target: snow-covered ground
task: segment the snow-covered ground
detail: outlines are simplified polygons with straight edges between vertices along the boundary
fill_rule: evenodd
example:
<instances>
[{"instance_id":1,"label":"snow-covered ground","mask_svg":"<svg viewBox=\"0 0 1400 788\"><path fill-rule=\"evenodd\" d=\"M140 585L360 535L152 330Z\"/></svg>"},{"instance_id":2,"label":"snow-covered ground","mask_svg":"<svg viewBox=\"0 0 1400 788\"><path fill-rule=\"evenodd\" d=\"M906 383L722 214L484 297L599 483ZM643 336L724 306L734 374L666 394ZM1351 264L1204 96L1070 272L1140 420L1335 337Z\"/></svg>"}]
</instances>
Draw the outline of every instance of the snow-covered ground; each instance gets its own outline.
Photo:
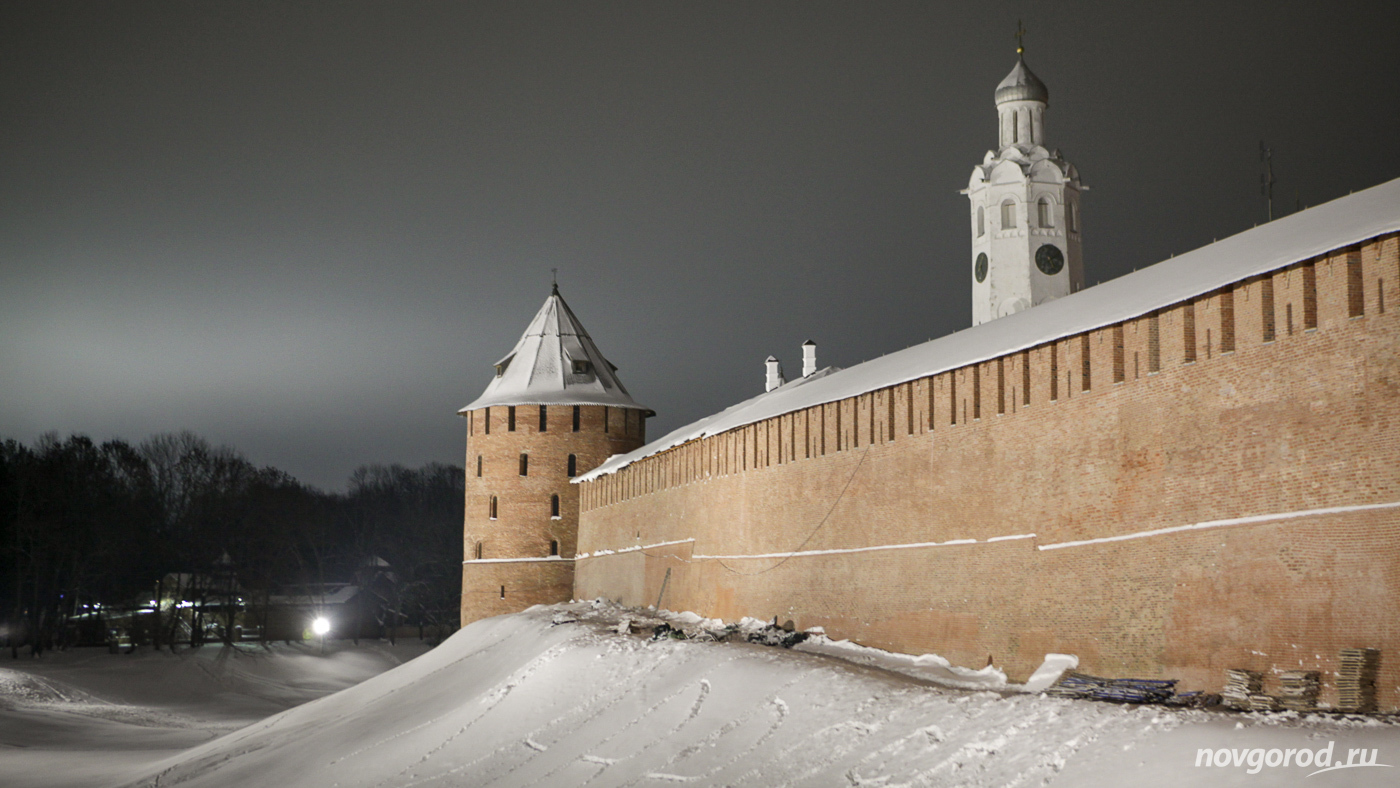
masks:
<instances>
[{"instance_id":1,"label":"snow-covered ground","mask_svg":"<svg viewBox=\"0 0 1400 788\"><path fill-rule=\"evenodd\" d=\"M197 676L215 666L136 657L130 673L114 673L121 658L97 655L67 665L0 664L0 785L284 786L855 786L1394 785L1400 778L1400 725L1373 719L1174 710L1047 697L1010 687L996 670L962 670L934 657L900 657L815 637L792 651L748 643L649 638L656 617L606 604L574 603L477 622L419 658L343 690L279 713L210 741L262 705L280 708L375 672L396 654L350 650L321 660L314 653L263 657L207 683ZM1292 762L1300 751L1328 753L1329 766L1362 749L1380 765L1317 771ZM668 623L693 632L713 623L688 614L666 614ZM1230 766L1197 765L1198 751L1207 748ZM1288 753L1289 765L1266 765Z\"/></svg>"},{"instance_id":2,"label":"snow-covered ground","mask_svg":"<svg viewBox=\"0 0 1400 788\"><path fill-rule=\"evenodd\" d=\"M251 645L228 650L216 645L172 654L163 652L111 655L104 649L80 649L64 652L47 652L39 659L11 660L8 650L0 654L0 787L106 786L155 762L237 730L279 712L350 687L425 653L428 647L412 640L393 645L366 642L359 647L333 641L323 657L318 646L272 644L270 650Z\"/></svg>"}]
</instances>

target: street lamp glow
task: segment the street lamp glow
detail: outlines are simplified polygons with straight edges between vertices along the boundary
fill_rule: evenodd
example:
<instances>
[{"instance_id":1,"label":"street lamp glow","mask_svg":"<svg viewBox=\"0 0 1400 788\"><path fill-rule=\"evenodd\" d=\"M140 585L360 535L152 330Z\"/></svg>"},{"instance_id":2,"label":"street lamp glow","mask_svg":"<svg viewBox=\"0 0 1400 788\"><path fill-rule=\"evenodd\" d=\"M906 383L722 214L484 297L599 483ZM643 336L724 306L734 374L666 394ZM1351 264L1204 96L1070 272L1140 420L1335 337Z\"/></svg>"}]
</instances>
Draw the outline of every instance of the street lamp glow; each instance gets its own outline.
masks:
<instances>
[{"instance_id":1,"label":"street lamp glow","mask_svg":"<svg viewBox=\"0 0 1400 788\"><path fill-rule=\"evenodd\" d=\"M323 636L328 633L331 627L329 620L324 617L318 617L312 624L312 630L316 635Z\"/></svg>"}]
</instances>

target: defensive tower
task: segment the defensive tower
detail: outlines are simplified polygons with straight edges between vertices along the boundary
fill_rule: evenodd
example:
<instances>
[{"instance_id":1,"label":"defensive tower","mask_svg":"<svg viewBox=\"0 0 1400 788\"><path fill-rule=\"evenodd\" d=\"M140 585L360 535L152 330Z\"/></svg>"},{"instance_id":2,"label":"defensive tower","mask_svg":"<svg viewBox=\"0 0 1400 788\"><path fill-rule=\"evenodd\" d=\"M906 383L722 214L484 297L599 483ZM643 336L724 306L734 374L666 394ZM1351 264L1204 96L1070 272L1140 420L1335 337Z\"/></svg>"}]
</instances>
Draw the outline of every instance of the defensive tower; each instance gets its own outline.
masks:
<instances>
[{"instance_id":1,"label":"defensive tower","mask_svg":"<svg viewBox=\"0 0 1400 788\"><path fill-rule=\"evenodd\" d=\"M562 298L556 286L512 351L495 364L494 377L480 397L458 412L468 420L461 623L522 610L533 605L572 599L578 519L578 487L568 480L599 465L610 456L630 451L645 444L645 419L655 413L635 403L616 375L617 369L602 354Z\"/></svg>"},{"instance_id":2,"label":"defensive tower","mask_svg":"<svg viewBox=\"0 0 1400 788\"><path fill-rule=\"evenodd\" d=\"M970 198L972 241L972 301L974 326L1083 289L1080 196L1085 189L1075 168L1056 151L1044 148L1044 118L1049 89L1028 69L1018 42L1018 60L1009 75L996 87L995 98L999 122L999 149L986 152L983 164L975 166L965 193Z\"/></svg>"}]
</instances>

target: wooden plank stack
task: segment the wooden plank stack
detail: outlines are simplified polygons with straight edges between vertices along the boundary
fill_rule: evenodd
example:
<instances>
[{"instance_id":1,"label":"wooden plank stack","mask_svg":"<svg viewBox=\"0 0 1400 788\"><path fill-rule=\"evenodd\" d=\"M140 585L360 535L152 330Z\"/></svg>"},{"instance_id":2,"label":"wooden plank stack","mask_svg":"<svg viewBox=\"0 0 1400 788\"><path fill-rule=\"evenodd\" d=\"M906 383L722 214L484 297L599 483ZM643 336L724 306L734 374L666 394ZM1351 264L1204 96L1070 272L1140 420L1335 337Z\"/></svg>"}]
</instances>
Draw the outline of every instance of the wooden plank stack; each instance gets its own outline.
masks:
<instances>
[{"instance_id":1,"label":"wooden plank stack","mask_svg":"<svg viewBox=\"0 0 1400 788\"><path fill-rule=\"evenodd\" d=\"M1261 672L1239 669L1226 669L1227 680L1222 693L1222 701L1225 706L1236 709L1248 709L1252 707L1251 697L1262 693L1262 676Z\"/></svg>"},{"instance_id":2,"label":"wooden plank stack","mask_svg":"<svg viewBox=\"0 0 1400 788\"><path fill-rule=\"evenodd\" d=\"M1046 694L1127 703L1166 703L1173 699L1176 680L1122 679L1110 679L1069 671L1055 685L1045 690Z\"/></svg>"},{"instance_id":3,"label":"wooden plank stack","mask_svg":"<svg viewBox=\"0 0 1400 788\"><path fill-rule=\"evenodd\" d=\"M1258 693L1248 695L1248 703L1247 708L1251 711L1277 711L1280 707L1275 697L1266 694Z\"/></svg>"},{"instance_id":4,"label":"wooden plank stack","mask_svg":"<svg viewBox=\"0 0 1400 788\"><path fill-rule=\"evenodd\" d=\"M1319 671L1292 670L1283 672L1280 676L1280 704L1284 709L1296 711L1310 711L1316 709L1321 684Z\"/></svg>"},{"instance_id":5,"label":"wooden plank stack","mask_svg":"<svg viewBox=\"0 0 1400 788\"><path fill-rule=\"evenodd\" d=\"M1339 651L1340 663L1337 680L1338 704L1340 710L1352 712L1374 712L1376 708L1376 680L1379 669L1380 653L1378 649L1360 648L1347 648Z\"/></svg>"}]
</instances>

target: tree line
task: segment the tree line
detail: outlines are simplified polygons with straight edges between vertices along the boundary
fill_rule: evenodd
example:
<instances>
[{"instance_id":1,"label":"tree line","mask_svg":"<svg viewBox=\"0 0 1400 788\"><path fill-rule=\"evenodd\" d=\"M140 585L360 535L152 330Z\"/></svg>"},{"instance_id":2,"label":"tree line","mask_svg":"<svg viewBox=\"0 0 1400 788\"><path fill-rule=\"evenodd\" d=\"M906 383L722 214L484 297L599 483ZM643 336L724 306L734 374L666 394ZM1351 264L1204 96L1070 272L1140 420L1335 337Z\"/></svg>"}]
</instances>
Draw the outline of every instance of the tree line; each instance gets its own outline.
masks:
<instances>
[{"instance_id":1,"label":"tree line","mask_svg":"<svg viewBox=\"0 0 1400 788\"><path fill-rule=\"evenodd\" d=\"M346 493L328 493L301 483L281 469L256 466L237 451L187 432L157 434L135 445L119 439L97 443L84 435L45 434L28 446L11 439L0 442L0 643L37 650L71 642L82 634L76 622L102 620L93 611L138 607L157 599L163 579L173 575L235 577L241 605L251 605L287 587L305 588L375 576L364 592L379 595L385 624L429 625L440 631L456 629L460 581L463 468L434 462L416 469L395 465L365 465L352 472ZM157 604L154 625L141 638L159 647L174 642L173 616L162 625ZM224 604L219 611L230 616L235 606Z\"/></svg>"}]
</instances>

